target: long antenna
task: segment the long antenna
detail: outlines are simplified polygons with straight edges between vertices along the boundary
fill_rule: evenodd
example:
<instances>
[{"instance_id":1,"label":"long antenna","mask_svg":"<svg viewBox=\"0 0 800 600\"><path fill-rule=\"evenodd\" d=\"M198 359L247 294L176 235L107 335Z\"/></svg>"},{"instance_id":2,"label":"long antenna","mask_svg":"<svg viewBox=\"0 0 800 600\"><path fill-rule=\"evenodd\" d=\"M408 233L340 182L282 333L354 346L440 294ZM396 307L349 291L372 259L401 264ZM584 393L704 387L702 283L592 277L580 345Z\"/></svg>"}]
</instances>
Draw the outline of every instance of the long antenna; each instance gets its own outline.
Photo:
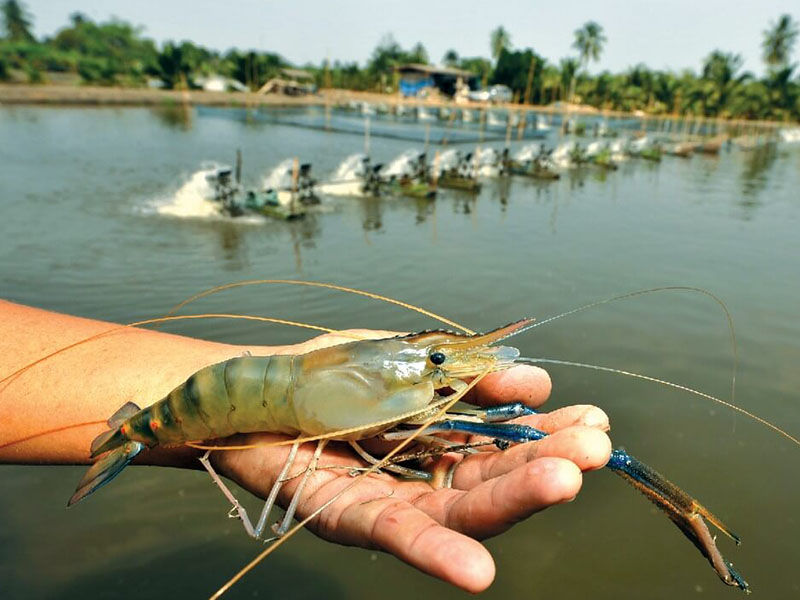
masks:
<instances>
[{"instance_id":1,"label":"long antenna","mask_svg":"<svg viewBox=\"0 0 800 600\"><path fill-rule=\"evenodd\" d=\"M585 363L546 358L531 358L521 357L515 360L520 363L533 365L546 364L562 365L617 374L656 383L683 391L715 402L730 409L740 413L775 431L795 444L800 446L800 440L779 427L739 406L711 395L689 387L662 379L642 374L609 367Z\"/></svg>"}]
</instances>

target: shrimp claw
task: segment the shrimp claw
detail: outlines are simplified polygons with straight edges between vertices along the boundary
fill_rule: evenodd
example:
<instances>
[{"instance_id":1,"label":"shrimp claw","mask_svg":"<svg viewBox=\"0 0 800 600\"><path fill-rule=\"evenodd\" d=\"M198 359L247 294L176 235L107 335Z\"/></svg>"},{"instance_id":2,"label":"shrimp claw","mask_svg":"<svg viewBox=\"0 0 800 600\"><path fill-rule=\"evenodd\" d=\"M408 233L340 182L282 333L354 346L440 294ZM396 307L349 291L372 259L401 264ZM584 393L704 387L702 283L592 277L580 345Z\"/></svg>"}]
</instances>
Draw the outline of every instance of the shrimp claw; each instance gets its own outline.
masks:
<instances>
[{"instance_id":1,"label":"shrimp claw","mask_svg":"<svg viewBox=\"0 0 800 600\"><path fill-rule=\"evenodd\" d=\"M705 522L707 520L739 545L741 539L712 513L684 491L651 468L621 449L614 449L607 466L638 490L666 513L669 517L711 563L721 580L728 585L737 587L750 594L749 585L745 580L721 554Z\"/></svg>"},{"instance_id":2,"label":"shrimp claw","mask_svg":"<svg viewBox=\"0 0 800 600\"><path fill-rule=\"evenodd\" d=\"M665 513L695 545L711 564L723 582L749 593L749 585L744 579L721 554L706 524L706 519L738 544L740 538L718 518L691 496L647 465L620 449L614 449L606 466L642 493ZM435 423L428 428L425 433L444 432L457 432L483 436L514 443L523 443L547 438L547 433L526 425L514 423L477 422L452 418ZM509 405L491 408L499 415L505 410L512 412L518 410ZM487 421L491 419L491 413L480 415ZM395 438L394 432L384 436Z\"/></svg>"}]
</instances>

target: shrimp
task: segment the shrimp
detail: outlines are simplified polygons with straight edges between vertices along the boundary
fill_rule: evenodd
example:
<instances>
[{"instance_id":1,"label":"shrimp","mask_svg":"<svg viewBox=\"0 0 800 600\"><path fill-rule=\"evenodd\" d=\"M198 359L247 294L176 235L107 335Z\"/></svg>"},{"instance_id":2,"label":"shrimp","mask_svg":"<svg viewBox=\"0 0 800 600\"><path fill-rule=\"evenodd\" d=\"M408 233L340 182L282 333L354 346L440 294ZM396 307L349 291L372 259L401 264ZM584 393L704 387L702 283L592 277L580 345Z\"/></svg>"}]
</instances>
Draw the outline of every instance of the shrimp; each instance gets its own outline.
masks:
<instances>
[{"instance_id":1,"label":"shrimp","mask_svg":"<svg viewBox=\"0 0 800 600\"><path fill-rule=\"evenodd\" d=\"M236 433L267 432L296 436L286 463L255 526L207 461L211 446L201 462L232 503L250 536L259 538L300 442L318 440L317 450L294 495L281 525L275 530L278 535L285 535L305 484L328 439L353 443L382 433L386 439L408 439L424 430L416 426L425 423L425 434L453 431L481 435L507 443L520 443L542 439L546 434L529 426L491 422L533 413L519 403L464 414L444 412L456 401L439 393L446 388L464 394L468 379L506 369L520 361L519 350L498 343L531 327L534 319L524 319L484 334L462 334L438 330L376 340L359 340L298 355L242 356L203 368L156 403L143 410L128 402L109 419L110 430L97 437L91 445L91 456L98 459L82 478L68 505L76 503L112 479L145 448L183 444L199 440L224 438ZM614 450L608 466L640 491L668 515L707 558L725 583L747 591L749 585L720 553L704 519L738 542L739 538L704 506L652 469L622 450ZM391 461L374 459L374 468L386 466Z\"/></svg>"},{"instance_id":2,"label":"shrimp","mask_svg":"<svg viewBox=\"0 0 800 600\"><path fill-rule=\"evenodd\" d=\"M443 331L429 331L406 336L377 340L359 340L298 355L242 356L203 368L173 390L164 398L145 409L128 402L108 420L110 430L97 437L91 444L91 459L101 457L84 475L68 504L73 505L115 477L136 456L146 448L178 445L193 441L228 437L236 433L266 432L299 436L303 439L333 439L351 441L373 436L398 424L421 417L442 398L435 391L447 387L464 387L463 377L473 377L485 370L496 371L510 367L519 354L516 349L488 345L528 326L533 321L526 319L481 336L464 337ZM446 349L453 365L446 371L440 367Z\"/></svg>"}]
</instances>

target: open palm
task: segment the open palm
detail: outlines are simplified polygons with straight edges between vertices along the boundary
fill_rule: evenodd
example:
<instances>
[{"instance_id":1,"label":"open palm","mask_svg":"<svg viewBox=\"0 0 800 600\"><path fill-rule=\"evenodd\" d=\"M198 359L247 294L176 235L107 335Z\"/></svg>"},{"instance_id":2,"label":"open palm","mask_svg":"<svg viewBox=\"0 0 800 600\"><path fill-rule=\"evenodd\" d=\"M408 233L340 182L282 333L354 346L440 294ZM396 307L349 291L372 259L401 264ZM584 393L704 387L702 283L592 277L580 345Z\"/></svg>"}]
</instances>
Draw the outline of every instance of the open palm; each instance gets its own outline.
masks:
<instances>
[{"instance_id":1,"label":"open palm","mask_svg":"<svg viewBox=\"0 0 800 600\"><path fill-rule=\"evenodd\" d=\"M435 470L454 469L451 488L436 489L424 481L402 480L385 473L372 473L345 491L307 525L316 535L337 543L386 551L423 571L473 593L490 586L496 569L489 553L478 541L498 534L543 508L572 500L582 484L581 472L602 467L609 458L611 444L604 432L608 429L608 419L600 409L590 406L571 406L550 413L524 417L516 420L553 434L540 441L518 445L502 452L493 449L465 456L450 454L435 460L430 467ZM518 400L534 408L544 403L550 392L550 381L545 371L532 367L521 366L486 376L464 400L484 407ZM266 498L290 451L286 446L213 453L211 458L216 470L259 497ZM296 517L305 518L353 483L348 467L361 467L365 465L346 444L328 443L319 460L319 466L303 490ZM292 473L299 471L311 460L315 443L300 446ZM286 507L302 478L294 477L285 483L277 501ZM258 443L282 439L269 433L238 436L236 443Z\"/></svg>"}]
</instances>

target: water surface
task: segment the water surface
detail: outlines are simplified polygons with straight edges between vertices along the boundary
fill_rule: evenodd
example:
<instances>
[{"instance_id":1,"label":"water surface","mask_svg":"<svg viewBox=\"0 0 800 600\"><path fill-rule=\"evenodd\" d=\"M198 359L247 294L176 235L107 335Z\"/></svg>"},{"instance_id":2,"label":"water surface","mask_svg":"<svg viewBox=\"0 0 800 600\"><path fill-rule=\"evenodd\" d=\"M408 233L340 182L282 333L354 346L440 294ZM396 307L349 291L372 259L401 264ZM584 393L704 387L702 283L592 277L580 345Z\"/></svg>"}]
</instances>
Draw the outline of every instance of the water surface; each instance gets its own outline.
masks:
<instances>
[{"instance_id":1,"label":"water surface","mask_svg":"<svg viewBox=\"0 0 800 600\"><path fill-rule=\"evenodd\" d=\"M627 163L616 173L584 171L545 185L523 180L488 181L478 196L444 192L435 203L393 199L337 199L325 212L296 223L169 217L158 212L205 162L232 162L236 148L243 149L245 181L255 185L279 162L294 155L311 162L322 180L348 155L363 150L362 137L264 122L136 109L1 108L0 113L0 295L11 300L89 317L125 322L163 314L176 303L210 286L246 279L302 278L367 289L425 307L482 330L525 316L546 317L592 301L646 287L678 284L704 287L726 300L735 319L741 360L736 402L796 434L800 431L800 318L800 204L800 150L748 153L730 149L715 157ZM3 467L0 500L0 590L5 598L124 598L143 591L161 596L196 597L208 594L260 550L226 514L225 501L202 473L133 468L88 502L68 512L63 507L83 469L68 467ZM796 597L800 449L759 425L707 401L655 385L611 375L558 367L551 369L555 386L551 406L595 402L611 415L614 439L697 496L744 538L741 548L721 539L721 547L762 598ZM588 473L577 501L542 513L488 543L498 562L497 581L482 597L624 598L735 597L682 535L646 501L609 472ZM724 315L707 297L668 291L607 305L549 324L516 340L523 354L597 363L664 378L723 396L729 394L731 353ZM233 589L229 597L344 598L467 597L383 554L337 547L303 533ZM206 299L195 309L270 315L329 326L420 330L436 323L399 308L327 291L276 286L240 289ZM177 323L169 331L235 343L285 343L305 338L301 330L218 321ZM372 159L383 163L413 145L410 141L372 137Z\"/></svg>"}]
</instances>

